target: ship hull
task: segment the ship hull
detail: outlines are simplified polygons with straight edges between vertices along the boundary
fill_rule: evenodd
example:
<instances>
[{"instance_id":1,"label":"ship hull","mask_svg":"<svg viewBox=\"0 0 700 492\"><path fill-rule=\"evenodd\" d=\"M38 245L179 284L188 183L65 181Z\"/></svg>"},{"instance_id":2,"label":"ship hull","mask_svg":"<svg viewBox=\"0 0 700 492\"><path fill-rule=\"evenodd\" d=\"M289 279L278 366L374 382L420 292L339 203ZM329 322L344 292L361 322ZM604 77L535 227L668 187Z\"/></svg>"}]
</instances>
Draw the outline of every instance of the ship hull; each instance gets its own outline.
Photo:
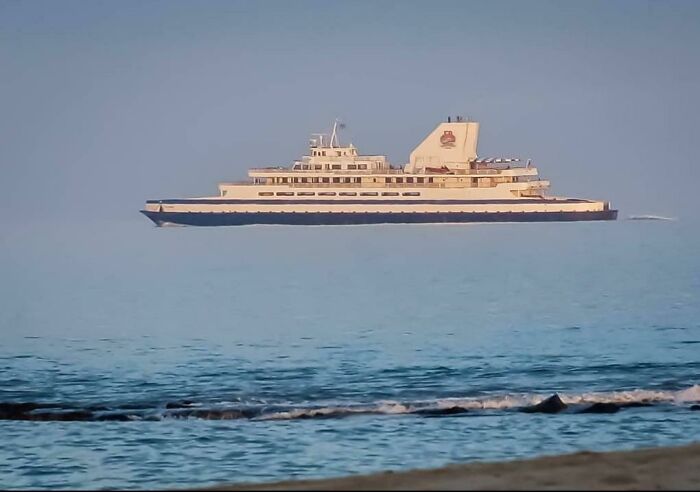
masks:
<instances>
[{"instance_id":1,"label":"ship hull","mask_svg":"<svg viewBox=\"0 0 700 492\"><path fill-rule=\"evenodd\" d=\"M229 226L262 224L277 225L351 225L376 224L482 223L489 222L555 222L616 220L618 210L584 211L511 212L372 212L368 213L362 212L168 212L140 210L158 226L169 225L210 226Z\"/></svg>"}]
</instances>

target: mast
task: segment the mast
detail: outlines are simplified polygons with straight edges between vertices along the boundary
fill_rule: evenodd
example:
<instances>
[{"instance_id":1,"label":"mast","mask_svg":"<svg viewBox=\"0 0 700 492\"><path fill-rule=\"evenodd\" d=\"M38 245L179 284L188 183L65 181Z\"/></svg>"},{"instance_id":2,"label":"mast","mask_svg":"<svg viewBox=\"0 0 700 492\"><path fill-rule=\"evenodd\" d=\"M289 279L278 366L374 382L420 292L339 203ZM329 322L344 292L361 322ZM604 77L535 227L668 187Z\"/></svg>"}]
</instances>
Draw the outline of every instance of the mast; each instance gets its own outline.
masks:
<instances>
[{"instance_id":1,"label":"mast","mask_svg":"<svg viewBox=\"0 0 700 492\"><path fill-rule=\"evenodd\" d=\"M328 140L328 134L322 133L316 133L312 134L312 137L318 137L311 139L317 143L319 148L333 148L340 147L338 132L339 129L342 129L346 126L336 118L334 122L332 132Z\"/></svg>"},{"instance_id":2,"label":"mast","mask_svg":"<svg viewBox=\"0 0 700 492\"><path fill-rule=\"evenodd\" d=\"M338 139L337 134L337 130L338 120L336 119L333 124L333 128L330 140L330 148L333 148L333 144L335 140L335 145L339 147Z\"/></svg>"}]
</instances>

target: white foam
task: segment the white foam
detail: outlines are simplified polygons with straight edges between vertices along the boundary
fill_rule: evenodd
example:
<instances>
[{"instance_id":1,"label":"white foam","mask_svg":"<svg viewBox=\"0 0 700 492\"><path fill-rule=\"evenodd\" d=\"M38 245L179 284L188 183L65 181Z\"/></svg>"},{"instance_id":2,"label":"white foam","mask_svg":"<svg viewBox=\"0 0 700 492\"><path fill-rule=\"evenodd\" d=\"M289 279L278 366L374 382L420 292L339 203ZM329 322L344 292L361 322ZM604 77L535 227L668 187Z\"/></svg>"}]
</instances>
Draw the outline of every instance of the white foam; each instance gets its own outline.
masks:
<instances>
[{"instance_id":1,"label":"white foam","mask_svg":"<svg viewBox=\"0 0 700 492\"><path fill-rule=\"evenodd\" d=\"M673 217L668 217L656 215L629 215L627 220L656 220L675 221L678 219Z\"/></svg>"},{"instance_id":2,"label":"white foam","mask_svg":"<svg viewBox=\"0 0 700 492\"><path fill-rule=\"evenodd\" d=\"M674 399L677 403L690 402L696 402L700 401L700 385L697 384L684 390L678 391L674 394Z\"/></svg>"},{"instance_id":3,"label":"white foam","mask_svg":"<svg viewBox=\"0 0 700 492\"><path fill-rule=\"evenodd\" d=\"M569 405L578 405L600 403L615 403L619 404L640 403L659 403L663 402L678 403L693 401L700 401L700 385L695 385L684 390L676 391L652 390L639 389L624 391L598 392L590 392L574 394L559 393L560 400ZM449 398L435 401L438 408L445 408L456 406L468 409L506 409L534 405L551 396L552 392L547 394L508 394L487 398Z\"/></svg>"},{"instance_id":4,"label":"white foam","mask_svg":"<svg viewBox=\"0 0 700 492\"><path fill-rule=\"evenodd\" d=\"M389 415L410 414L433 410L439 411L457 407L466 410L504 410L535 405L550 397L553 393L539 394L507 394L484 397L458 397L408 402L385 400L372 403L344 405L339 403L318 407L302 407L265 414L255 418L257 420L287 420L328 416L340 416L352 414L380 414ZM700 401L700 385L695 385L683 390L673 391L641 389L622 391L576 393L558 393L561 400L568 405L591 405L595 403L614 403L619 404L642 403L662 403L681 404L685 402Z\"/></svg>"},{"instance_id":5,"label":"white foam","mask_svg":"<svg viewBox=\"0 0 700 492\"><path fill-rule=\"evenodd\" d=\"M389 414L402 414L409 413L415 410L411 407L398 402L386 401L388 402L382 402L377 406L376 410L378 413Z\"/></svg>"},{"instance_id":6,"label":"white foam","mask_svg":"<svg viewBox=\"0 0 700 492\"><path fill-rule=\"evenodd\" d=\"M616 403L620 404L637 403L650 403L668 401L674 401L674 392L636 389L636 390L608 392L594 392L570 395L565 394L559 395L564 403L572 405L582 404L605 403Z\"/></svg>"},{"instance_id":7,"label":"white foam","mask_svg":"<svg viewBox=\"0 0 700 492\"><path fill-rule=\"evenodd\" d=\"M438 408L443 408L458 407L466 409L474 409L493 410L514 408L536 404L551 395L546 396L530 394L507 394L502 396L486 398L449 398L436 401Z\"/></svg>"},{"instance_id":8,"label":"white foam","mask_svg":"<svg viewBox=\"0 0 700 492\"><path fill-rule=\"evenodd\" d=\"M335 414L340 415L356 413L369 413L372 411L371 407L361 407L347 406L345 407L337 406L332 407L310 408L299 408L286 411L281 411L268 414L264 414L254 419L259 420L287 420L314 417L319 417L333 415Z\"/></svg>"}]
</instances>

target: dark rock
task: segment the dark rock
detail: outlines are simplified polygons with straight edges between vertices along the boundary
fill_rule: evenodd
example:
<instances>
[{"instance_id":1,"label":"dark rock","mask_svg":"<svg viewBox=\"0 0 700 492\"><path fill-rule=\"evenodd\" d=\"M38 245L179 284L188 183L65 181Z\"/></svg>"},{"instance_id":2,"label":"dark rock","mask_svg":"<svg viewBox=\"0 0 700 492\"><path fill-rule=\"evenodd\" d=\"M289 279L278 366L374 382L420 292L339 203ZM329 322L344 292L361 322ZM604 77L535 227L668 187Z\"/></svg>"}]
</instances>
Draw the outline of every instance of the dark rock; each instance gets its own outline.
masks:
<instances>
[{"instance_id":1,"label":"dark rock","mask_svg":"<svg viewBox=\"0 0 700 492\"><path fill-rule=\"evenodd\" d=\"M446 416L461 414L469 412L468 410L462 407L456 406L445 408L437 408L425 409L419 410L415 412L416 414L429 417Z\"/></svg>"},{"instance_id":2,"label":"dark rock","mask_svg":"<svg viewBox=\"0 0 700 492\"><path fill-rule=\"evenodd\" d=\"M568 407L560 398L558 394L554 394L554 395L533 406L522 408L521 411L527 413L546 413L550 414L557 413L568 408Z\"/></svg>"},{"instance_id":3,"label":"dark rock","mask_svg":"<svg viewBox=\"0 0 700 492\"><path fill-rule=\"evenodd\" d=\"M21 418L25 414L40 407L35 403L0 403L0 420L16 420Z\"/></svg>"},{"instance_id":4,"label":"dark rock","mask_svg":"<svg viewBox=\"0 0 700 492\"><path fill-rule=\"evenodd\" d=\"M696 404L694 406L693 404L690 408L691 411L700 411L700 405Z\"/></svg>"},{"instance_id":5,"label":"dark rock","mask_svg":"<svg viewBox=\"0 0 700 492\"><path fill-rule=\"evenodd\" d=\"M29 402L23 403L0 403L0 412L13 413L24 413L40 408L41 406L40 404Z\"/></svg>"},{"instance_id":6,"label":"dark rock","mask_svg":"<svg viewBox=\"0 0 700 492\"><path fill-rule=\"evenodd\" d=\"M93 420L94 413L82 410L76 410L78 411L58 412L43 412L26 414L27 418L22 420L41 421L86 421Z\"/></svg>"},{"instance_id":7,"label":"dark rock","mask_svg":"<svg viewBox=\"0 0 700 492\"><path fill-rule=\"evenodd\" d=\"M626 403L619 403L618 405L622 408L638 408L649 407L653 406L653 404L648 402L628 402Z\"/></svg>"},{"instance_id":8,"label":"dark rock","mask_svg":"<svg viewBox=\"0 0 700 492\"><path fill-rule=\"evenodd\" d=\"M579 412L580 413L586 413L609 414L616 413L620 410L620 406L614 403L597 402Z\"/></svg>"},{"instance_id":9,"label":"dark rock","mask_svg":"<svg viewBox=\"0 0 700 492\"><path fill-rule=\"evenodd\" d=\"M110 410L110 408L106 406L98 405L92 405L82 408L85 410L95 412L106 411Z\"/></svg>"},{"instance_id":10,"label":"dark rock","mask_svg":"<svg viewBox=\"0 0 700 492\"><path fill-rule=\"evenodd\" d=\"M40 409L51 408L56 408L58 405L50 404L42 404L31 402L26 402L24 403L0 403L0 420L29 420L28 416L29 412Z\"/></svg>"}]
</instances>

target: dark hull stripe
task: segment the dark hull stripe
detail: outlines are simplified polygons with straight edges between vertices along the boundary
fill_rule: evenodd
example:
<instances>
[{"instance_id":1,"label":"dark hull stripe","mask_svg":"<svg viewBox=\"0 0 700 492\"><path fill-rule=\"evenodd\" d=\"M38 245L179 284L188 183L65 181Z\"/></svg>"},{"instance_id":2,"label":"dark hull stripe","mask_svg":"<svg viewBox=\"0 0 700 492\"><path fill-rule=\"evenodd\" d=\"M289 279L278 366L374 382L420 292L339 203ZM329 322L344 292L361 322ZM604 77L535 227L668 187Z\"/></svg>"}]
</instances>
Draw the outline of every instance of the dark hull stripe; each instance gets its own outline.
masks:
<instances>
[{"instance_id":1,"label":"dark hull stripe","mask_svg":"<svg viewBox=\"0 0 700 492\"><path fill-rule=\"evenodd\" d=\"M141 212L159 226L167 223L197 226L223 226L265 224L288 225L344 225L367 224L400 223L458 223L481 222L526 222L616 220L617 210L571 212L443 212L433 213L342 213L320 212L299 213L289 212L223 213L169 212L155 212L142 210Z\"/></svg>"},{"instance_id":2,"label":"dark hull stripe","mask_svg":"<svg viewBox=\"0 0 700 492\"><path fill-rule=\"evenodd\" d=\"M592 200L578 199L548 200L538 199L506 199L462 200L439 200L391 199L372 198L366 199L324 199L277 199L272 198L268 199L177 199L147 200L147 204L178 204L182 205L251 204L287 205L292 204L318 204L325 205L340 204L344 205L357 204L365 205L370 204L392 204L411 205L442 204L446 205L481 204L530 204L559 203L590 203Z\"/></svg>"}]
</instances>

